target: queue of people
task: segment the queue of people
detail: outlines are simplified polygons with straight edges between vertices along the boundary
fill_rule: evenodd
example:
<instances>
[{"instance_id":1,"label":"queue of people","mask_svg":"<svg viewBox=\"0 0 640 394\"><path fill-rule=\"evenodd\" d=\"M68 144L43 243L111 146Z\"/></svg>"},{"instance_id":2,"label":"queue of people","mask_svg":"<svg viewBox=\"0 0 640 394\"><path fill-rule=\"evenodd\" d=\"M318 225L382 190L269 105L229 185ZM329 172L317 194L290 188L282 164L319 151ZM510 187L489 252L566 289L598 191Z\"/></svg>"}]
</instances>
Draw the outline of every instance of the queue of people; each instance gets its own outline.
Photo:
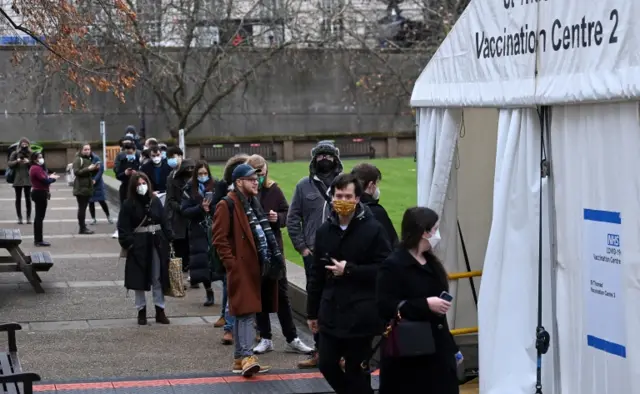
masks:
<instances>
[{"instance_id":1,"label":"queue of people","mask_svg":"<svg viewBox=\"0 0 640 394\"><path fill-rule=\"evenodd\" d=\"M445 394L458 393L456 368L463 359L450 333L445 316L451 305L446 270L433 251L440 239L438 214L424 206L406 209L399 237L384 207L379 203L382 174L373 164L362 163L345 173L339 151L331 141L321 141L312 149L308 175L297 182L290 206L278 184L271 177L268 161L258 155L236 155L227 162L221 180L214 177L207 162L185 159L182 150L147 139L143 145L130 125L121 141L121 152L115 159L115 176L121 183L119 190L121 205L115 234L125 257L125 288L134 291L138 325L148 324L146 292L152 292L156 323L171 324L165 312L165 294L169 287L169 260L172 252L181 258L192 288L204 287L204 307L216 304L211 283L222 281L221 318L213 325L222 329L221 343L233 346L232 372L248 377L271 370L257 356L274 350L269 313L276 313L287 343L286 350L310 356L298 368L318 368L336 393L372 393L369 363L375 337L381 336L380 393L415 392ZM36 207L34 224L36 245L47 246L42 236L42 225L49 197L49 185L59 177L47 171L42 155L29 152L26 138L9 162L16 174L16 211L21 222L21 196L32 198ZM88 205L95 224L95 202L99 203L110 221L101 175L104 169L89 144L82 144L74 161L74 192L78 205L79 233L91 234L84 221ZM282 231L285 226L295 250L302 256L307 282L307 323L315 338L312 348L299 339L289 299ZM167 192L164 206L156 193ZM407 339L414 346L407 352ZM32 217L27 208L27 222Z\"/></svg>"}]
</instances>

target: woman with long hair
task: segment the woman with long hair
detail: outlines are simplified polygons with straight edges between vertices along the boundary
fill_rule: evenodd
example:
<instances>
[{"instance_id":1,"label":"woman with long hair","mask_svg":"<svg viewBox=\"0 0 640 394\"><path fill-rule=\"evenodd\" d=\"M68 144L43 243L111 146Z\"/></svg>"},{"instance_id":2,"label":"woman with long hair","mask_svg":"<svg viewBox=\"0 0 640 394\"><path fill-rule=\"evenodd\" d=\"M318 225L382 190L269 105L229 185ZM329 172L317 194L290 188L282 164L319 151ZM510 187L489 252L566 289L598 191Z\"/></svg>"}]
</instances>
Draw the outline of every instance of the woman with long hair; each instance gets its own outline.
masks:
<instances>
[{"instance_id":1,"label":"woman with long hair","mask_svg":"<svg viewBox=\"0 0 640 394\"><path fill-rule=\"evenodd\" d=\"M35 205L34 232L34 245L40 247L47 247L51 244L43 240L43 224L50 195L50 184L55 182L59 177L56 173L49 174L45 165L45 161L42 154L38 152L34 152L31 156L31 166L29 170L29 175L32 188L31 196Z\"/></svg>"},{"instance_id":2,"label":"woman with long hair","mask_svg":"<svg viewBox=\"0 0 640 394\"><path fill-rule=\"evenodd\" d=\"M281 252L284 253L281 229L286 226L286 221L289 205L282 191L274 180L270 179L267 161L261 155L252 155L247 160L247 164L260 172L258 179L258 199L266 215ZM313 350L298 338L296 327L293 319L293 315L288 293L288 282L285 274L277 283L278 305L277 314L287 345L288 350L303 354L310 354ZM256 315L257 330L260 336L260 341L254 348L254 353L260 354L272 351L273 347L270 317L268 311L273 303L273 289L265 280L262 285L262 293L261 297L263 312Z\"/></svg>"},{"instance_id":3,"label":"woman with long hair","mask_svg":"<svg viewBox=\"0 0 640 394\"><path fill-rule=\"evenodd\" d=\"M382 344L379 394L411 393L432 394L458 394L457 364L461 359L456 357L458 349L448 327L446 314L452 304L440 296L449 291L448 276L443 265L432 251L440 239L438 215L431 209L424 207L414 207L406 210L403 217L401 231L401 244L387 259L378 273L377 302L380 316L389 323L399 315L400 319L415 322L424 322L431 330L423 330L425 336L414 340L434 344L435 352L425 351L423 355L413 356L406 356L389 351L393 346L383 340Z\"/></svg>"},{"instance_id":4,"label":"woman with long hair","mask_svg":"<svg viewBox=\"0 0 640 394\"><path fill-rule=\"evenodd\" d=\"M209 255L211 232L211 226L214 209L214 195L215 181L211 174L208 163L204 161L197 161L192 177L184 186L181 208L182 215L189 221L188 235L189 241L189 260L190 282L193 288L200 283L204 285L206 296L204 306L212 306L214 302L214 295L211 285L213 278L210 263L210 253Z\"/></svg>"},{"instance_id":5,"label":"woman with long hair","mask_svg":"<svg viewBox=\"0 0 640 394\"><path fill-rule=\"evenodd\" d=\"M24 194L26 209L27 223L31 224L31 212L32 208L31 195L31 189L32 185L30 181L29 170L31 163L31 154L30 141L25 137L21 138L15 151L11 153L8 162L8 166L14 173L14 178L13 185L15 193L15 206L18 220L18 224L23 224L22 208L21 205L22 195Z\"/></svg>"},{"instance_id":6,"label":"woman with long hair","mask_svg":"<svg viewBox=\"0 0 640 394\"><path fill-rule=\"evenodd\" d=\"M129 182L128 195L121 208L118 219L118 239L122 248L127 251L125 267L125 288L135 291L135 303L138 313L137 320L139 325L147 325L146 302L146 292L152 290L153 299L156 313L155 318L156 322L162 324L169 324L170 322L165 313L165 303L164 294L169 288L169 255L170 233L166 225L162 202L155 196L148 178L143 172L132 174Z\"/></svg>"}]
</instances>

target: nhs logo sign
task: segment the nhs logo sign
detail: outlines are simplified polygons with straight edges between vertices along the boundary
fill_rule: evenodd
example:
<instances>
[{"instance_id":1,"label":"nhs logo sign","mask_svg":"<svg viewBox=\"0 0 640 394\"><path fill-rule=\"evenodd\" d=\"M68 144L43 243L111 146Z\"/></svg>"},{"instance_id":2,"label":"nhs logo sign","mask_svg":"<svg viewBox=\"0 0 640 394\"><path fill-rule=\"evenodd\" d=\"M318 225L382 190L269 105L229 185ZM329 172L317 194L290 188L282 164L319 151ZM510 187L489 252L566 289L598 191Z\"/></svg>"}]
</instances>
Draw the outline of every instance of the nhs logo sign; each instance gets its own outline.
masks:
<instances>
[{"instance_id":1,"label":"nhs logo sign","mask_svg":"<svg viewBox=\"0 0 640 394\"><path fill-rule=\"evenodd\" d=\"M620 236L617 234L608 234L607 237L607 245L609 246L616 247L620 247Z\"/></svg>"}]
</instances>

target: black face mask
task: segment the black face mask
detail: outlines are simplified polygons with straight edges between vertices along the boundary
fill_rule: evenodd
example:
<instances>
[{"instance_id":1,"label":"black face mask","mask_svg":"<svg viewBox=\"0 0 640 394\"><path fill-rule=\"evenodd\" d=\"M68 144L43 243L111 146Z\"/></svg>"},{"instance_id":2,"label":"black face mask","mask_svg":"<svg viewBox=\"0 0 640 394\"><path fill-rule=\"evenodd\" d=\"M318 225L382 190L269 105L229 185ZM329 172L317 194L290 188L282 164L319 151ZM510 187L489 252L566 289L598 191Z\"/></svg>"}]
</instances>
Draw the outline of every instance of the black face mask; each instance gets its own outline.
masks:
<instances>
[{"instance_id":1,"label":"black face mask","mask_svg":"<svg viewBox=\"0 0 640 394\"><path fill-rule=\"evenodd\" d=\"M27 146L23 146L22 148L21 146L21 151L25 152L28 151L29 147Z\"/></svg>"},{"instance_id":2,"label":"black face mask","mask_svg":"<svg viewBox=\"0 0 640 394\"><path fill-rule=\"evenodd\" d=\"M319 173L327 173L334 169L335 165L335 162L330 160L324 159L317 161L316 166L316 168Z\"/></svg>"}]
</instances>

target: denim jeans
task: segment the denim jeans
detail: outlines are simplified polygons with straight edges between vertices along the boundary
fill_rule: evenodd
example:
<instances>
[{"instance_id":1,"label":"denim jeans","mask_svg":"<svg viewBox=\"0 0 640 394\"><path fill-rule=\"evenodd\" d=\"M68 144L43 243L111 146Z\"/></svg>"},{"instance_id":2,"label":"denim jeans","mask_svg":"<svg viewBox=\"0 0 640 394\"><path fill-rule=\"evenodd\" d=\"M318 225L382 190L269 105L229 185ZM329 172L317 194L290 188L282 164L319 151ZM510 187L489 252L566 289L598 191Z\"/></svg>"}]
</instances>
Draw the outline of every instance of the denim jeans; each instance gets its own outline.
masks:
<instances>
[{"instance_id":1,"label":"denim jeans","mask_svg":"<svg viewBox=\"0 0 640 394\"><path fill-rule=\"evenodd\" d=\"M223 280L223 298L222 303L224 310L223 316L224 316L226 322L223 328L224 332L232 332L235 324L235 317L229 314L229 308L227 286L226 274Z\"/></svg>"}]
</instances>

